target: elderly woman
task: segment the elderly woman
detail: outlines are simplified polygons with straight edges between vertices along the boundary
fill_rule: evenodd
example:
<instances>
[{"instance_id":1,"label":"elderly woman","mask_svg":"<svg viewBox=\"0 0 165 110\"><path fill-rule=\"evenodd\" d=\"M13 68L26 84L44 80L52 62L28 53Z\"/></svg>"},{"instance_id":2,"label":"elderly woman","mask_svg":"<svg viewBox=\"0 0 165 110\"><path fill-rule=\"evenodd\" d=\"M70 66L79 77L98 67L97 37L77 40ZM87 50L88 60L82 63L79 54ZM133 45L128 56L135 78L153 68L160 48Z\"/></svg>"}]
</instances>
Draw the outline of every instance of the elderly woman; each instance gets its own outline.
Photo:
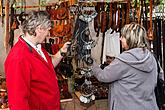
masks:
<instances>
[{"instance_id":1,"label":"elderly woman","mask_svg":"<svg viewBox=\"0 0 165 110\"><path fill-rule=\"evenodd\" d=\"M154 90L157 80L157 66L155 58L149 50L149 46L147 41L147 37L145 28L138 24L134 23L131 23L124 26L121 31L121 38L120 38L124 51L112 61L110 65L106 66L103 70L94 62L92 66L93 73L94 75L99 81L104 82L111 82L111 88L109 92L109 104L109 110L158 110L158 109L155 97Z\"/></svg>"},{"instance_id":2,"label":"elderly woman","mask_svg":"<svg viewBox=\"0 0 165 110\"><path fill-rule=\"evenodd\" d=\"M41 47L41 44L49 34L49 30L51 29L51 21L50 21L48 13L43 11L34 11L29 14L29 15L26 20L22 23L22 30L24 34L20 36L18 41L11 50L6 60L4 65L5 69L7 83L8 95L8 101L10 110L60 110L60 95L57 78L56 73L54 69L54 67L56 67L63 57L63 54L60 53L64 52L63 53L67 52L68 44L70 44L70 42L66 42L62 48L56 54L51 56L51 58L45 49Z\"/></svg>"}]
</instances>

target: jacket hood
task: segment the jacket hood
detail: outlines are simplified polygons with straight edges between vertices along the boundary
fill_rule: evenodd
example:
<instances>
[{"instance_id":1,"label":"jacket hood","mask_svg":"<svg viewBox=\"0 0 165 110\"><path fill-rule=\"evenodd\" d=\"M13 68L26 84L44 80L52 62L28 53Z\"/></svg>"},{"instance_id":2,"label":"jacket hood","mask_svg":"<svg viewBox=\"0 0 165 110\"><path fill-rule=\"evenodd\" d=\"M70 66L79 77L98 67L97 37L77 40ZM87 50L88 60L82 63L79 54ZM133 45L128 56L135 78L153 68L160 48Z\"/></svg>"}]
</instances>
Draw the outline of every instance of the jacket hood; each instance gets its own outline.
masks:
<instances>
[{"instance_id":1,"label":"jacket hood","mask_svg":"<svg viewBox=\"0 0 165 110\"><path fill-rule=\"evenodd\" d=\"M139 69L137 70L143 71L147 73L149 73L153 70L154 66L153 64L154 62L153 56L149 50L147 49L143 50L142 48L133 48L135 49L131 49L127 51L125 51L116 58L127 64L133 67L134 68Z\"/></svg>"}]
</instances>

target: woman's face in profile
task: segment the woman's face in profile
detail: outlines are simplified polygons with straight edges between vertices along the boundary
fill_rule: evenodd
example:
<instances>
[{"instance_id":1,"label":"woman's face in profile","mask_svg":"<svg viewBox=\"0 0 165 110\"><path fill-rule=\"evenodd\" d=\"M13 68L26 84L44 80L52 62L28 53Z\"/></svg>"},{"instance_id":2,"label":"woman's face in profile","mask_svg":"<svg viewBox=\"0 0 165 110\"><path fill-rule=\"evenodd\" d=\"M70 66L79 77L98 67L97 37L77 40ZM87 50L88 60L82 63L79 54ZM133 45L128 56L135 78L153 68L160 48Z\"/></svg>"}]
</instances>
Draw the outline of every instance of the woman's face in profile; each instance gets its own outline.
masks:
<instances>
[{"instance_id":1,"label":"woman's face in profile","mask_svg":"<svg viewBox=\"0 0 165 110\"><path fill-rule=\"evenodd\" d=\"M42 28L38 28L36 31L36 35L38 39L37 40L38 43L42 43L46 37L48 37L50 33L50 29L52 28L46 28L48 29Z\"/></svg>"},{"instance_id":2,"label":"woman's face in profile","mask_svg":"<svg viewBox=\"0 0 165 110\"><path fill-rule=\"evenodd\" d=\"M126 41L126 38L121 36L120 39L122 46L123 49L128 50L129 49L128 45Z\"/></svg>"}]
</instances>

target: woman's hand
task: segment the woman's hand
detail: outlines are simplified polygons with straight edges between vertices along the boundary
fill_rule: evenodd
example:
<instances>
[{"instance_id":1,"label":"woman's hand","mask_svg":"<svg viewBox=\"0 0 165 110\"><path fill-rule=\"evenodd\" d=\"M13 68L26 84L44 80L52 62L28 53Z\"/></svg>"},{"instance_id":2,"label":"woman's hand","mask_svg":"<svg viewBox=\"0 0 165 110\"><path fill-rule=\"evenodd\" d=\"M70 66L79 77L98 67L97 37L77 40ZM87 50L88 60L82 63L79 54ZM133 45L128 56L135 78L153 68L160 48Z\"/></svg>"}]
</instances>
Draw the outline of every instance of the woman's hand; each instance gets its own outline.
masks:
<instances>
[{"instance_id":1,"label":"woman's hand","mask_svg":"<svg viewBox=\"0 0 165 110\"><path fill-rule=\"evenodd\" d=\"M61 53L66 53L68 50L68 48L71 44L71 42L66 42L62 47L60 50Z\"/></svg>"}]
</instances>

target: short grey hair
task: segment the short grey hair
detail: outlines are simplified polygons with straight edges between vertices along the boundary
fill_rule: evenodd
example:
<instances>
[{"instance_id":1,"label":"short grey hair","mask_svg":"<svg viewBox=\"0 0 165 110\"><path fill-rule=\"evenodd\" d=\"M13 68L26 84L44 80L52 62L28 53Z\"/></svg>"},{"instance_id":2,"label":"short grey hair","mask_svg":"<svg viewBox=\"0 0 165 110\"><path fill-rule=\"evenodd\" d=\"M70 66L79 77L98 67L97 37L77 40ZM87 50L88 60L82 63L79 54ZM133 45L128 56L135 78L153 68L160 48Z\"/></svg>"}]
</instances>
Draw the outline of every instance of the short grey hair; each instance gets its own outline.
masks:
<instances>
[{"instance_id":1,"label":"short grey hair","mask_svg":"<svg viewBox=\"0 0 165 110\"><path fill-rule=\"evenodd\" d=\"M129 48L129 49L136 48L148 48L149 50L149 43L147 37L147 33L144 27L136 23L132 22L132 23L125 25L121 30L121 37L122 37L126 38L126 42Z\"/></svg>"},{"instance_id":2,"label":"short grey hair","mask_svg":"<svg viewBox=\"0 0 165 110\"><path fill-rule=\"evenodd\" d=\"M22 25L22 29L23 33L28 33L30 35L35 35L35 31L38 26L40 26L40 28L47 29L51 27L51 22L49 14L45 11L33 11L29 13L27 19L23 21Z\"/></svg>"}]
</instances>

